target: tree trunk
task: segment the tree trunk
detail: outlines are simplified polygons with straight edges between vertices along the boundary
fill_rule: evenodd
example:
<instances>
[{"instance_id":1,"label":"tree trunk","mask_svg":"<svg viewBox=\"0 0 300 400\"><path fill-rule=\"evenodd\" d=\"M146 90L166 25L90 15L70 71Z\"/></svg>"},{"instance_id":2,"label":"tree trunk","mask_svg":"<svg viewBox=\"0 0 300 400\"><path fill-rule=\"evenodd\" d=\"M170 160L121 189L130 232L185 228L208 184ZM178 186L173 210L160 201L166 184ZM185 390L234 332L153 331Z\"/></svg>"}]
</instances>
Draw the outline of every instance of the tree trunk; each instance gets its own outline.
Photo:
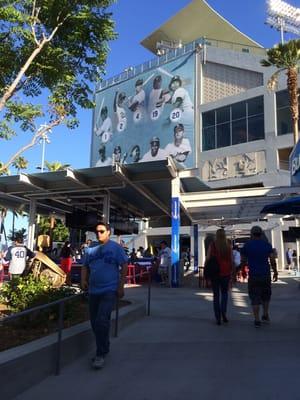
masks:
<instances>
[{"instance_id":1,"label":"tree trunk","mask_svg":"<svg viewBox=\"0 0 300 400\"><path fill-rule=\"evenodd\" d=\"M288 79L287 80L287 85L289 94L290 102L290 109L292 117L293 127L294 140L294 144L297 144L299 138L298 133L298 127L299 113L298 106L299 108L298 99L298 74L297 67L290 67L287 72Z\"/></svg>"}]
</instances>

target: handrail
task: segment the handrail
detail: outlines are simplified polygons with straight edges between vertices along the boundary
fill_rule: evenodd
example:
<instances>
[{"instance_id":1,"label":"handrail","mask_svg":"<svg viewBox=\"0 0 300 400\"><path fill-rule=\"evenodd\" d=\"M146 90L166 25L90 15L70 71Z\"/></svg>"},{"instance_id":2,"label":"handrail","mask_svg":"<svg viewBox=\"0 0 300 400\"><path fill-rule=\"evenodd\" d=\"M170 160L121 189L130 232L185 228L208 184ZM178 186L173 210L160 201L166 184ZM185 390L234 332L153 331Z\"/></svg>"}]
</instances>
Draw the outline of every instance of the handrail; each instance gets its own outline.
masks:
<instances>
[{"instance_id":1,"label":"handrail","mask_svg":"<svg viewBox=\"0 0 300 400\"><path fill-rule=\"evenodd\" d=\"M39 311L58 305L59 307L58 325L57 336L56 348L55 369L55 375L60 375L61 365L61 347L62 335L64 316L64 306L66 302L78 297L85 295L85 292L81 292L55 301L53 302L34 307L28 309L0 319L0 325L8 321L16 319L21 317L25 315L28 315L34 312Z\"/></svg>"},{"instance_id":2,"label":"handrail","mask_svg":"<svg viewBox=\"0 0 300 400\"><path fill-rule=\"evenodd\" d=\"M206 45L221 48L223 43L225 48L229 49L234 50L240 49L241 52L245 52L249 53L252 49L264 51L264 49L257 46L248 45L244 44L221 40L217 40L212 38L202 37L184 45L180 48L172 49L167 49L165 54L159 57L157 57L133 67L128 68L122 72L114 76L104 80L98 83L96 87L96 94L97 92L134 77L142 73L158 67L175 59L185 54L187 54L195 50L198 45Z\"/></svg>"},{"instance_id":3,"label":"handrail","mask_svg":"<svg viewBox=\"0 0 300 400\"><path fill-rule=\"evenodd\" d=\"M63 326L65 306L66 302L86 295L88 292L82 292L60 299L53 302L30 308L14 314L5 317L0 320L0 325L12 320L19 318L25 315L28 315L34 312L39 311L58 305L59 307L58 323L57 334L56 351L55 364L55 374L56 376L60 375L61 367L61 347ZM151 284L152 280L150 271L147 271L148 277L148 281L147 312L147 316L150 316L151 290ZM118 336L119 305L119 300L118 296L116 300L115 315L115 322L114 337ZM138 274L135 276L141 276L146 274Z\"/></svg>"}]
</instances>

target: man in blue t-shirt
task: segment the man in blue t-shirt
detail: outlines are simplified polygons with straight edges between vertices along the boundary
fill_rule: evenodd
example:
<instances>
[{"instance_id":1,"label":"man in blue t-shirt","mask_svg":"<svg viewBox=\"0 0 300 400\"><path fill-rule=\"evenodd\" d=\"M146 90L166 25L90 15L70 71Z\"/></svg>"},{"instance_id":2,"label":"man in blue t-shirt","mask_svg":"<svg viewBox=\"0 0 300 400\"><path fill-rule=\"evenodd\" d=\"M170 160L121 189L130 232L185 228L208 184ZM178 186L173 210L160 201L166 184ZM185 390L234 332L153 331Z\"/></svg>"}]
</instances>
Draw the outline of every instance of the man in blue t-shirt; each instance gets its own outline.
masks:
<instances>
[{"instance_id":1,"label":"man in blue t-shirt","mask_svg":"<svg viewBox=\"0 0 300 400\"><path fill-rule=\"evenodd\" d=\"M109 336L111 313L117 297L122 298L124 295L124 286L126 278L128 260L123 248L118 244L110 239L111 230L109 224L100 222L96 225L96 233L98 237L99 243L86 249L81 278L81 286L83 290L88 289L89 295L89 303L91 324L96 340L96 355L92 361L92 368L99 369L104 366L104 358L109 351Z\"/></svg>"},{"instance_id":2,"label":"man in blue t-shirt","mask_svg":"<svg viewBox=\"0 0 300 400\"><path fill-rule=\"evenodd\" d=\"M251 239L245 243L244 247L241 250L242 260L242 264L248 263L249 270L248 291L253 309L255 327L261 327L260 314L260 305L263 306L262 322L270 322L269 313L269 305L271 297L271 278L270 263L274 273L273 281L276 281L278 277L274 253L272 247L264 237L261 227L257 226L253 226L251 230Z\"/></svg>"}]
</instances>

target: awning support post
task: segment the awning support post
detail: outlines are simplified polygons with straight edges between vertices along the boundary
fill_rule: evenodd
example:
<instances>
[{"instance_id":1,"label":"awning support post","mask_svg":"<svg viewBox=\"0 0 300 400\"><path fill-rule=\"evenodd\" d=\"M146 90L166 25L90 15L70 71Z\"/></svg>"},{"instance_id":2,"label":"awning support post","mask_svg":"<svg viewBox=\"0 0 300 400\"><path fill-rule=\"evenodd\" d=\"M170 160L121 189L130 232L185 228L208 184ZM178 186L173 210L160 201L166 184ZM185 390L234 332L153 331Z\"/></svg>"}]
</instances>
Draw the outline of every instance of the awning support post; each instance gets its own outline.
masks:
<instances>
[{"instance_id":1,"label":"awning support post","mask_svg":"<svg viewBox=\"0 0 300 400\"><path fill-rule=\"evenodd\" d=\"M28 234L28 244L27 244L29 249L32 250L34 249L35 229L36 227L36 200L32 199L30 199L29 217Z\"/></svg>"}]
</instances>

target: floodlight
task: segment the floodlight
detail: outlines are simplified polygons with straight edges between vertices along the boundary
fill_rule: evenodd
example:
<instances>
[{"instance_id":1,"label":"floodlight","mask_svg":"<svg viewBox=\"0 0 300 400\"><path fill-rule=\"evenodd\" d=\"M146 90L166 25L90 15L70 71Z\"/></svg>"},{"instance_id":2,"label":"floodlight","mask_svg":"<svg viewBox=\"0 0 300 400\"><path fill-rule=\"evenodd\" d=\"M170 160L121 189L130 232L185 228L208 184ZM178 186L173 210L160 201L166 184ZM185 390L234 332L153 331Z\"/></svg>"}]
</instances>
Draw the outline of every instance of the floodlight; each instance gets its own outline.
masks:
<instances>
[{"instance_id":1,"label":"floodlight","mask_svg":"<svg viewBox=\"0 0 300 400\"><path fill-rule=\"evenodd\" d=\"M281 42L284 43L284 32L290 32L300 36L300 8L295 7L281 0L267 0L267 12L268 16L266 22L272 27L274 27L281 32Z\"/></svg>"}]
</instances>

